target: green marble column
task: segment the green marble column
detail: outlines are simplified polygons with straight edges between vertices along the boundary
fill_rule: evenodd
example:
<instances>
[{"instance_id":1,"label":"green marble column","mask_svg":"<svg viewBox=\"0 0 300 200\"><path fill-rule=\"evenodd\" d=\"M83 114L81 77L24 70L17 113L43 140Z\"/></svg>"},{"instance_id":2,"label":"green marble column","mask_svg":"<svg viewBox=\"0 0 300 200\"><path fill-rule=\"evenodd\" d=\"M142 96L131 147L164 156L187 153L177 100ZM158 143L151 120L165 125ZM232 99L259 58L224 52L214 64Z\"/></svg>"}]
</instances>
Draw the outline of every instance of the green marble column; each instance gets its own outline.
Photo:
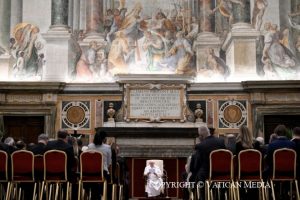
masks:
<instances>
[{"instance_id":1,"label":"green marble column","mask_svg":"<svg viewBox=\"0 0 300 200\"><path fill-rule=\"evenodd\" d=\"M69 1L67 0L52 0L51 9L51 27L68 27L68 12L69 8L68 7Z\"/></svg>"}]
</instances>

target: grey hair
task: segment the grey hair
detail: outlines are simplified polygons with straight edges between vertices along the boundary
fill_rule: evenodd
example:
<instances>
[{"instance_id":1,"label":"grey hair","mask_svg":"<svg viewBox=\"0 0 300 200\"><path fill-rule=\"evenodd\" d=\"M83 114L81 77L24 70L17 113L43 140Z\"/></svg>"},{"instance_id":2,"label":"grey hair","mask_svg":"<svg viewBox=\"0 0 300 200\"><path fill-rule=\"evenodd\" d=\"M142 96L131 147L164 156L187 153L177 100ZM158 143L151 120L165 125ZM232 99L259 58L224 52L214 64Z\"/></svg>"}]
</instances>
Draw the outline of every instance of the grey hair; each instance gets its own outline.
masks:
<instances>
[{"instance_id":1,"label":"grey hair","mask_svg":"<svg viewBox=\"0 0 300 200\"><path fill-rule=\"evenodd\" d=\"M201 141L207 137L210 136L210 132L208 128L209 127L203 126L202 126L198 128L198 132L200 141Z\"/></svg>"},{"instance_id":2,"label":"grey hair","mask_svg":"<svg viewBox=\"0 0 300 200\"><path fill-rule=\"evenodd\" d=\"M48 141L48 135L43 133L38 136L38 141Z\"/></svg>"},{"instance_id":3,"label":"grey hair","mask_svg":"<svg viewBox=\"0 0 300 200\"><path fill-rule=\"evenodd\" d=\"M4 141L4 143L10 146L13 146L15 143L14 139L11 137L7 137Z\"/></svg>"}]
</instances>

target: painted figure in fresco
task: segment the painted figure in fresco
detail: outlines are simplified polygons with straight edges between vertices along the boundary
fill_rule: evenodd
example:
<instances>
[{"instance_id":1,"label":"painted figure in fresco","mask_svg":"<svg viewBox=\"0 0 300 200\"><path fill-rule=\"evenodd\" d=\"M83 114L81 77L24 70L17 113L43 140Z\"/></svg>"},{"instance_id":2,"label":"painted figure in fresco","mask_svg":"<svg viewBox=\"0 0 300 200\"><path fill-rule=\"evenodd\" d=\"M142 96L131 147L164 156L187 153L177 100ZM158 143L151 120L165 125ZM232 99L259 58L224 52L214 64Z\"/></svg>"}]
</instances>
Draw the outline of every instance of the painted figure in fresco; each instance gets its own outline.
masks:
<instances>
[{"instance_id":1,"label":"painted figure in fresco","mask_svg":"<svg viewBox=\"0 0 300 200\"><path fill-rule=\"evenodd\" d=\"M13 73L16 79L17 78L22 78L24 76L25 72L25 64L24 55L24 51L19 51L17 61L15 65L13 67Z\"/></svg>"},{"instance_id":2,"label":"painted figure in fresco","mask_svg":"<svg viewBox=\"0 0 300 200\"><path fill-rule=\"evenodd\" d=\"M108 71L107 61L106 56L104 50L99 50L97 51L96 62L97 68L99 71L99 76L102 80L105 79L107 80L110 76L111 77L110 73Z\"/></svg>"},{"instance_id":3,"label":"painted figure in fresco","mask_svg":"<svg viewBox=\"0 0 300 200\"><path fill-rule=\"evenodd\" d=\"M125 17L121 24L120 29L120 30L124 31L125 36L126 35L130 35L130 37L134 38L136 35L138 31L139 25L138 27L140 20L140 14L142 10L142 6L140 2L136 3L134 7Z\"/></svg>"},{"instance_id":4,"label":"painted figure in fresco","mask_svg":"<svg viewBox=\"0 0 300 200\"><path fill-rule=\"evenodd\" d=\"M261 27L262 23L262 19L266 9L268 5L268 4L267 0L255 0L254 9L253 7L252 21L252 25L253 25L255 29L259 31Z\"/></svg>"},{"instance_id":5,"label":"painted figure in fresco","mask_svg":"<svg viewBox=\"0 0 300 200\"><path fill-rule=\"evenodd\" d=\"M295 57L290 50L281 43L282 42L282 38L281 33L277 30L277 26L276 24L272 24L268 22L269 23L266 23L264 27L266 31L264 42L265 44L263 51L263 54L262 61L264 64L264 69L266 74L272 73L270 74L276 73L277 78L286 79L290 77L293 75L295 76L296 71L295 66L296 68L296 59Z\"/></svg>"},{"instance_id":6,"label":"painted figure in fresco","mask_svg":"<svg viewBox=\"0 0 300 200\"><path fill-rule=\"evenodd\" d=\"M97 73L96 66L95 61L96 63L96 53L99 48L97 45L98 44L94 41L93 41L91 42L90 42L88 50L86 52L82 53L80 58L76 66L76 81L92 81L94 77Z\"/></svg>"},{"instance_id":7,"label":"painted figure in fresco","mask_svg":"<svg viewBox=\"0 0 300 200\"><path fill-rule=\"evenodd\" d=\"M139 50L140 52L140 47L138 43L138 40L142 38L144 36L143 32L142 23L145 21L141 19L140 16L137 15L133 17L135 18L130 18L133 20L128 19L126 20L127 16L124 20L124 22L132 22L130 23L123 23L121 27L120 31L122 31L127 39L130 47L131 47L131 52L130 57L127 58L128 62L131 63L135 61L136 60L140 60L140 55Z\"/></svg>"},{"instance_id":8,"label":"painted figure in fresco","mask_svg":"<svg viewBox=\"0 0 300 200\"><path fill-rule=\"evenodd\" d=\"M40 56L39 57L37 61L38 67L37 76L41 77L42 79L43 68L45 64L44 54L42 53L38 55Z\"/></svg>"},{"instance_id":9,"label":"painted figure in fresco","mask_svg":"<svg viewBox=\"0 0 300 200\"><path fill-rule=\"evenodd\" d=\"M146 51L147 65L148 70L151 71L156 71L156 61L160 60L164 55L165 51L165 48L164 43L162 38L158 33L149 31L145 31L144 33L145 39L143 43L143 50Z\"/></svg>"},{"instance_id":10,"label":"painted figure in fresco","mask_svg":"<svg viewBox=\"0 0 300 200\"><path fill-rule=\"evenodd\" d=\"M170 49L171 49L174 42L174 40L173 33L171 31L167 30L165 33L165 37L164 35L163 39L165 47L166 55L167 53L167 51L168 53Z\"/></svg>"},{"instance_id":11,"label":"painted figure in fresco","mask_svg":"<svg viewBox=\"0 0 300 200\"><path fill-rule=\"evenodd\" d=\"M119 0L119 8L120 10L124 8L125 8L126 0Z\"/></svg>"},{"instance_id":12,"label":"painted figure in fresco","mask_svg":"<svg viewBox=\"0 0 300 200\"><path fill-rule=\"evenodd\" d=\"M122 31L118 31L116 34L116 38L113 40L109 53L108 58L108 62L109 68L112 74L123 73L128 73L128 66L125 58L129 52L129 44L127 39Z\"/></svg>"},{"instance_id":13,"label":"painted figure in fresco","mask_svg":"<svg viewBox=\"0 0 300 200\"><path fill-rule=\"evenodd\" d=\"M96 41L91 41L88 50L86 52L86 57L88 62L89 70L93 73L91 74L95 75L97 74L96 63L95 65L96 61L96 58L97 52L99 49L99 48Z\"/></svg>"},{"instance_id":14,"label":"painted figure in fresco","mask_svg":"<svg viewBox=\"0 0 300 200\"><path fill-rule=\"evenodd\" d=\"M114 19L114 14L112 10L113 9L109 9L106 11L106 15L104 17L104 28L106 32L110 32L109 31L113 23Z\"/></svg>"},{"instance_id":15,"label":"painted figure in fresco","mask_svg":"<svg viewBox=\"0 0 300 200\"><path fill-rule=\"evenodd\" d=\"M217 11L219 11L222 15L223 16L229 19L229 24L231 28L234 18L233 19L232 3L240 4L242 7L246 7L245 6L243 2L244 1L239 0L218 0L218 5L212 10L212 14L213 14Z\"/></svg>"},{"instance_id":16,"label":"painted figure in fresco","mask_svg":"<svg viewBox=\"0 0 300 200\"><path fill-rule=\"evenodd\" d=\"M188 73L192 73L192 71L190 68L190 63L193 53L191 45L188 40L184 37L184 33L179 31L176 35L176 39L172 47L168 53L167 53L166 57L159 62L159 64L162 68L166 68L168 71L172 71L177 73L179 74Z\"/></svg>"},{"instance_id":17,"label":"painted figure in fresco","mask_svg":"<svg viewBox=\"0 0 300 200\"><path fill-rule=\"evenodd\" d=\"M195 39L196 39L197 36L199 31L199 23L198 25L197 21L195 17L192 17L192 21L190 26L190 30L189 30L187 35L186 38L191 42Z\"/></svg>"},{"instance_id":18,"label":"painted figure in fresco","mask_svg":"<svg viewBox=\"0 0 300 200\"><path fill-rule=\"evenodd\" d=\"M116 32L120 29L122 23L125 17L126 11L127 13L127 9L125 8L124 8L119 11L118 9L114 9L113 22L110 28L110 30L107 34L106 39L110 44L113 39L113 36L115 33Z\"/></svg>"},{"instance_id":19,"label":"painted figure in fresco","mask_svg":"<svg viewBox=\"0 0 300 200\"><path fill-rule=\"evenodd\" d=\"M230 70L228 66L226 64L224 60L219 57L216 56L214 50L215 49L210 48L206 50L206 52L207 58L205 62L205 66L206 68L199 71L199 74L204 77L207 78L212 78L216 80L226 80L226 79L230 74Z\"/></svg>"},{"instance_id":20,"label":"painted figure in fresco","mask_svg":"<svg viewBox=\"0 0 300 200\"><path fill-rule=\"evenodd\" d=\"M37 76L38 66L37 62L38 58L38 51L42 49L44 47L43 46L42 42L38 39L39 33L39 28L33 25L26 23L19 23L21 24L17 24L13 31L14 43L11 50L12 54L15 58L18 58L18 53L21 51L25 52L24 53L24 68L26 76L28 77Z\"/></svg>"}]
</instances>

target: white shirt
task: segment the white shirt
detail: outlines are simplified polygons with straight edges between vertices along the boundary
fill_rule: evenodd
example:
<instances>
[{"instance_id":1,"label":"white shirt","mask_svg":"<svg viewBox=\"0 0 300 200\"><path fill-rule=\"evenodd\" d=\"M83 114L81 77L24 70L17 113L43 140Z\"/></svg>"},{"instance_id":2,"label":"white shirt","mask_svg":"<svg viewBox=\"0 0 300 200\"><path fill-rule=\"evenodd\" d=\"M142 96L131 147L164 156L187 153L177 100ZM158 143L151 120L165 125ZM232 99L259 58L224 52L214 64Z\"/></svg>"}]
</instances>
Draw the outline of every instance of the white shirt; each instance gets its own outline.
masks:
<instances>
[{"instance_id":1,"label":"white shirt","mask_svg":"<svg viewBox=\"0 0 300 200\"><path fill-rule=\"evenodd\" d=\"M152 168L149 164L148 166L146 166L144 171L144 175L147 176L147 184L145 190L148 194L148 197L152 197L159 196L163 187L163 182L161 177L162 175L162 173L159 167L155 165Z\"/></svg>"},{"instance_id":2,"label":"white shirt","mask_svg":"<svg viewBox=\"0 0 300 200\"><path fill-rule=\"evenodd\" d=\"M99 145L95 145L94 143L90 143L88 146L88 149L91 150L95 150L101 152L103 155L103 166L104 170L105 170L109 173L108 167L110 166L112 162L112 158L110 157L112 157L111 148L109 145L105 144Z\"/></svg>"}]
</instances>

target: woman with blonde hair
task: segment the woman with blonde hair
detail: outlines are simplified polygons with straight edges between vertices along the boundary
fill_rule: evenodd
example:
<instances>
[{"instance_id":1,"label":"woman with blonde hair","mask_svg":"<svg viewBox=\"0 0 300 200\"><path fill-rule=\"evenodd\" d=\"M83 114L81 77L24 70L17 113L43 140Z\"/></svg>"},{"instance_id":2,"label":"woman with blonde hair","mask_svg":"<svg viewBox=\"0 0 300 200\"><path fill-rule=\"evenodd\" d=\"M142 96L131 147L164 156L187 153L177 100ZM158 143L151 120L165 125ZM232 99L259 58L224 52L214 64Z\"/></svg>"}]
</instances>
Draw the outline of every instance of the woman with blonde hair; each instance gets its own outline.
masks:
<instances>
[{"instance_id":1,"label":"woman with blonde hair","mask_svg":"<svg viewBox=\"0 0 300 200\"><path fill-rule=\"evenodd\" d=\"M247 149L252 149L253 147L253 138L252 134L249 130L247 126L244 125L240 127L240 131L237 137L236 144L236 154L237 154L241 151Z\"/></svg>"}]
</instances>

